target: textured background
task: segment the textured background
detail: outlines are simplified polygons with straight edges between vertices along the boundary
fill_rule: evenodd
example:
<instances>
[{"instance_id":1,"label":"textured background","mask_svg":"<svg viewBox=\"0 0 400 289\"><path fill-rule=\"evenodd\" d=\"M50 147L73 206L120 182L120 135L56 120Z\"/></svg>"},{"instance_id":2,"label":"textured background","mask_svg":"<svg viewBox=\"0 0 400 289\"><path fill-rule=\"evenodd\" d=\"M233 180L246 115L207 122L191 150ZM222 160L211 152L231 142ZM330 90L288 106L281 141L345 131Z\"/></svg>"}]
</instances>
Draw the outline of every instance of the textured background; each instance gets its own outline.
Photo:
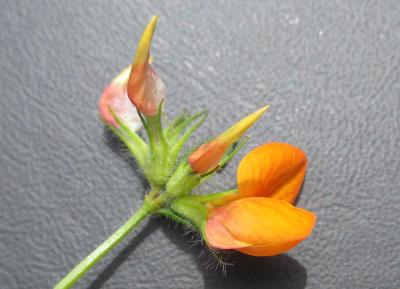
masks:
<instances>
[{"instance_id":1,"label":"textured background","mask_svg":"<svg viewBox=\"0 0 400 289\"><path fill-rule=\"evenodd\" d=\"M229 268L225 277L220 269L207 268L210 259L201 245L194 243L170 222L155 218L143 226L78 283L77 288L297 288L400 288L400 1L245 1L182 1L142 3L131 1L2 1L0 7L1 78L0 255L0 287L5 289L22 288L49 288L120 225L138 207L145 192L144 181L121 145L98 121L97 102L103 88L131 59L141 31L152 15L158 13L160 17L152 52L155 58L155 66L168 88L167 112L173 114L184 107L199 110L209 107L210 115L206 125L199 130L196 141L202 140L264 104L271 104L271 109L251 132L252 142L222 174L201 188L203 192L210 192L231 187L235 184L235 168L241 156L252 147L271 140L290 142L303 148L309 156L309 168L299 205L318 213L318 224L311 238L286 255L269 258L253 258L234 253L229 259L238 265Z\"/></svg>"}]
</instances>

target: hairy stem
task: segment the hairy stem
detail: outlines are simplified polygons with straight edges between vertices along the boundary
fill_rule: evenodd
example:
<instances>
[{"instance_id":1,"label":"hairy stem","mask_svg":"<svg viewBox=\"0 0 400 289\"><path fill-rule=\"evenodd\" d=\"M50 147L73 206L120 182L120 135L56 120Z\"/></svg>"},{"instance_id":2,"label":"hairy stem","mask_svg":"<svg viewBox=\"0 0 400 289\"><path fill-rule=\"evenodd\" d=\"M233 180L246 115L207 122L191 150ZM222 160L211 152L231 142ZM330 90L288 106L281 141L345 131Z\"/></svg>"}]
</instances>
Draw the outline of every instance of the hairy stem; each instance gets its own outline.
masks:
<instances>
[{"instance_id":1,"label":"hairy stem","mask_svg":"<svg viewBox=\"0 0 400 289\"><path fill-rule=\"evenodd\" d=\"M100 245L90 254L85 258L67 275L55 285L54 289L65 289L70 288L93 266L112 249L117 245L134 229L138 226L140 222L148 216L153 213L157 210L157 205L153 202L149 201L145 201L144 203L134 215L105 241Z\"/></svg>"}]
</instances>

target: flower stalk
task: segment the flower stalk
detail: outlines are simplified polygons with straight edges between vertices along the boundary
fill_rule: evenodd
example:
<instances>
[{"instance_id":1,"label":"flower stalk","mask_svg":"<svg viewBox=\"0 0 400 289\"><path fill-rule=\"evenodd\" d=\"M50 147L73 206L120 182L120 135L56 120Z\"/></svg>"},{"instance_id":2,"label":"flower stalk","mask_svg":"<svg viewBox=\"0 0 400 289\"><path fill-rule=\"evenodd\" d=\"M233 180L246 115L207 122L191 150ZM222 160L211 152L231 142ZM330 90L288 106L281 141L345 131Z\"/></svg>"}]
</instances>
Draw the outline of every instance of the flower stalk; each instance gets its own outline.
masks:
<instances>
[{"instance_id":1,"label":"flower stalk","mask_svg":"<svg viewBox=\"0 0 400 289\"><path fill-rule=\"evenodd\" d=\"M98 262L110 251L116 246L131 232L147 217L152 214L157 210L158 206L156 201L152 200L146 200L143 204L125 223L106 240L101 244L91 253L86 257L67 275L55 285L54 289L66 289L70 288L92 267Z\"/></svg>"}]
</instances>

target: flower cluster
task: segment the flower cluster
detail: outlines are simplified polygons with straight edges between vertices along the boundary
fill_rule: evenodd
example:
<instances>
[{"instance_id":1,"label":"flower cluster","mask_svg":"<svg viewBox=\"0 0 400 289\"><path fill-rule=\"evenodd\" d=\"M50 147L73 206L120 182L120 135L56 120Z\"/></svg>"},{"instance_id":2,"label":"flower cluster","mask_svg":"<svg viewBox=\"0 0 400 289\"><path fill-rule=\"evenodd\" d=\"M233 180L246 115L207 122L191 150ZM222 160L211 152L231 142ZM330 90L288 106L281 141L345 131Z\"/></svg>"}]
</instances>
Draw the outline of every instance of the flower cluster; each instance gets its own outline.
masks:
<instances>
[{"instance_id":1,"label":"flower cluster","mask_svg":"<svg viewBox=\"0 0 400 289\"><path fill-rule=\"evenodd\" d=\"M234 124L218 136L196 148L185 148L185 143L207 117L206 111L193 114L181 113L164 126L163 108L165 100L165 87L151 64L150 48L158 17L154 16L145 29L139 42L133 64L122 71L104 91L99 103L100 116L104 123L124 142L148 181L151 189L144 199L142 206L123 226L72 270L55 288L69 288L92 266L117 244L146 217L152 214L160 214L186 225L200 232L208 247L224 250L237 250L248 255L259 256L270 256L286 252L310 235L316 222L316 216L311 212L298 208L293 205L300 191L306 172L307 158L302 150L289 144L272 142L255 148L242 159L237 170L237 189L209 194L194 194L193 190L211 177L231 160L246 143L249 139L243 136L246 131L261 118L269 106L264 106ZM143 126L146 133L137 132Z\"/></svg>"},{"instance_id":2,"label":"flower cluster","mask_svg":"<svg viewBox=\"0 0 400 289\"><path fill-rule=\"evenodd\" d=\"M159 212L179 222L188 223L200 231L208 246L220 249L234 249L250 255L261 256L269 256L288 251L310 235L315 223L316 218L313 213L293 206L302 185L306 171L307 159L303 151L289 144L281 143L269 143L256 148L244 157L237 170L237 189L209 195L192 195L191 191L205 179L210 177L217 169L227 163L237 151L232 150L247 129L257 121L267 110L266 106L249 115L209 142L203 144L179 162L178 157L187 138L204 120L205 114L201 113L193 116L180 115L164 130L160 121L160 113L165 95L165 87L150 64L150 45L158 17L153 17L143 33L132 66L124 70L107 88L100 100L100 114L103 119L129 147L142 167L158 197L165 196L159 204ZM139 146L147 146L131 128L136 128L140 118L148 132L149 141L154 142L152 147L143 149L138 156ZM179 140L178 135L195 119L201 120ZM141 117L135 117L134 105ZM166 168L158 169L154 166Z\"/></svg>"},{"instance_id":3,"label":"flower cluster","mask_svg":"<svg viewBox=\"0 0 400 289\"><path fill-rule=\"evenodd\" d=\"M160 192L165 185L165 194L170 197L160 207L160 212L178 221L188 221L201 232L208 246L221 249L234 249L250 255L263 256L275 255L287 251L309 236L317 219L313 213L293 206L305 177L307 160L303 151L289 144L281 143L269 143L256 148L244 157L237 170L237 189L210 195L190 195L192 189L201 183L204 176L208 177L231 158L234 153L228 151L242 137L243 133L263 115L269 106L266 106L246 117L212 140L200 146L179 164L177 158L182 146L175 147L173 156L163 149L163 157L174 164L159 177L155 177L152 168L157 152L150 152L150 168L143 168L145 172L152 173L148 177L151 184L159 187ZM139 44L129 76L126 69L107 88L100 101L100 110L103 121L119 130L122 122L113 119L124 119L127 127L137 127L137 118L133 117L132 103L143 117L141 119L155 117L165 96L164 85L149 63L150 55L150 44L155 28L157 17L153 17L144 32ZM154 134L159 139L165 138L164 144L160 141L157 145L169 146L175 143L176 136L189 122L204 115L199 114L190 117L180 116L165 130L159 128ZM138 135L129 141L122 138L130 147ZM122 130L118 135L125 134L130 135L134 132ZM114 97L110 97L110 90L118 85L119 90L114 88ZM165 162L156 159L160 165L165 166ZM107 111L114 109L113 116ZM152 184L153 179L162 180ZM114 103L121 104L120 108Z\"/></svg>"}]
</instances>

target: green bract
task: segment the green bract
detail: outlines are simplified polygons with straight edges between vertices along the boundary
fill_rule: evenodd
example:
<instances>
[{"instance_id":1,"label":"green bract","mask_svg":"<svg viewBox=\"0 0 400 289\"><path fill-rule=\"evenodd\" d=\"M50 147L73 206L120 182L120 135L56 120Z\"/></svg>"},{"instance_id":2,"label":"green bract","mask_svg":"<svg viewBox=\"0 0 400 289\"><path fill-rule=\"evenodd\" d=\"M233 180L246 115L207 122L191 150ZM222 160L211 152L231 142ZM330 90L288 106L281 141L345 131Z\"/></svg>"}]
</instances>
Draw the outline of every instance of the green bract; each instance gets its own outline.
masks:
<instances>
[{"instance_id":1,"label":"green bract","mask_svg":"<svg viewBox=\"0 0 400 289\"><path fill-rule=\"evenodd\" d=\"M181 113L163 128L162 106L161 102L157 115L153 116L145 116L138 112L141 119L147 136L144 140L139 134L132 130L110 109L110 111L119 126L118 128L108 125L108 126L125 144L143 172L151 187L151 191L156 193L151 197L163 196L162 201L159 205L162 207L176 197L189 194L192 190L214 174L219 169L226 165L231 159L244 145L248 140L248 138L244 138L232 145L220 162L218 167L209 173L201 175L193 172L187 161L187 159L191 150L184 146L191 136L203 123L207 117L207 111L203 111L192 115L186 112Z\"/></svg>"}]
</instances>

